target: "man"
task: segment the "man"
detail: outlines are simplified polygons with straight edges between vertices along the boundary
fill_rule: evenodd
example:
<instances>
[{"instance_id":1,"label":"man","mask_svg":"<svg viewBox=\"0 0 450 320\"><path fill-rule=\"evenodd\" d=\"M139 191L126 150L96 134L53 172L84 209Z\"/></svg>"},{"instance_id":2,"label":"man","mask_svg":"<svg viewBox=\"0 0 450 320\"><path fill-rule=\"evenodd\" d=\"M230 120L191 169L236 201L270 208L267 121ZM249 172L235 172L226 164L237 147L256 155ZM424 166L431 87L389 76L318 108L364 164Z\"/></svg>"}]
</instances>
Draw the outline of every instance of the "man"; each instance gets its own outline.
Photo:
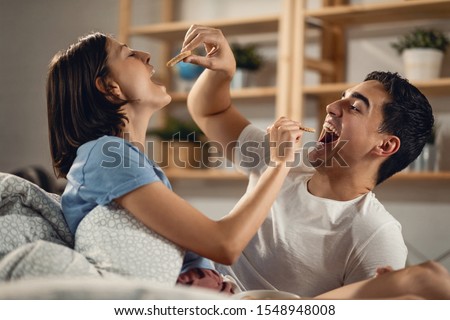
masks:
<instances>
[{"instance_id":1,"label":"man","mask_svg":"<svg viewBox=\"0 0 450 320\"><path fill-rule=\"evenodd\" d=\"M340 99L328 105L322 132L316 145L308 154L309 161L314 167L313 172L305 172L302 167L292 169L286 182L266 221L244 251L239 260L231 267L218 266L219 270L236 278L241 289L275 289L292 292L301 296L312 297L339 287L372 277L378 267L390 265L395 269L404 268L407 252L401 232L401 226L378 201L372 191L375 186L404 168L419 155L431 131L434 122L431 107L426 98L413 86L396 74L381 72L375 72L368 75L363 82L345 91ZM191 56L183 60L209 68L197 80L188 97L188 108L193 118L210 140L220 143L224 148L228 158L232 158L239 169L249 175L249 188L253 187L263 167L271 164L264 161L267 146L264 142L264 132L251 125L232 104L229 92L230 81L235 71L235 62L231 49L220 30L193 25L187 33L183 46L183 51L192 49L203 44L208 53L205 57ZM249 157L260 160L250 167Z\"/></svg>"}]
</instances>

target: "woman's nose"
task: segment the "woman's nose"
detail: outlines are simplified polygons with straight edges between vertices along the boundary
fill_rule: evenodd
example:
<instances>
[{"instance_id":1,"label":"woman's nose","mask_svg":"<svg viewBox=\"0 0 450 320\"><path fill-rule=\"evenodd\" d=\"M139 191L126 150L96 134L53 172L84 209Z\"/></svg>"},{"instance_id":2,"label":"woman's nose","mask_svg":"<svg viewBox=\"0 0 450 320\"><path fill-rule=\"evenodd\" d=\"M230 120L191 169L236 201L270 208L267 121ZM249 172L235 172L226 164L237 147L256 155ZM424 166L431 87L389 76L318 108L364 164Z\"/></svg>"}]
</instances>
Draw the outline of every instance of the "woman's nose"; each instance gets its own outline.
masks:
<instances>
[{"instance_id":1,"label":"woman's nose","mask_svg":"<svg viewBox=\"0 0 450 320\"><path fill-rule=\"evenodd\" d=\"M145 52L141 51L140 50L141 59L147 64L149 64L151 57L150 53Z\"/></svg>"}]
</instances>

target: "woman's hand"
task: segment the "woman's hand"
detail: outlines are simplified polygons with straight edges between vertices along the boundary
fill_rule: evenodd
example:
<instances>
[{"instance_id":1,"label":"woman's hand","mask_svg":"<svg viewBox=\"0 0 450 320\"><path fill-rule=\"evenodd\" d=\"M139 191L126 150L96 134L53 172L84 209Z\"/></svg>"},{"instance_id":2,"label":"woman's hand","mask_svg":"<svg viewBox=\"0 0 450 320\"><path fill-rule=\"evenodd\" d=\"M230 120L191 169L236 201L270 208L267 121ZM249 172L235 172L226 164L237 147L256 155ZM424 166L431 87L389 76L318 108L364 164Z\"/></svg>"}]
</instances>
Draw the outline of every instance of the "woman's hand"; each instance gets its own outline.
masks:
<instances>
[{"instance_id":1,"label":"woman's hand","mask_svg":"<svg viewBox=\"0 0 450 320\"><path fill-rule=\"evenodd\" d=\"M374 277L377 277L390 272L394 271L394 269L390 266L386 266L384 267L380 267L376 269L376 272Z\"/></svg>"},{"instance_id":2,"label":"woman's hand","mask_svg":"<svg viewBox=\"0 0 450 320\"><path fill-rule=\"evenodd\" d=\"M303 132L300 128L300 123L297 121L290 120L285 117L280 117L275 123L267 128L267 131L269 135L270 147L270 160L276 164L281 163L286 163L291 162L292 164L295 160L295 152Z\"/></svg>"},{"instance_id":3,"label":"woman's hand","mask_svg":"<svg viewBox=\"0 0 450 320\"><path fill-rule=\"evenodd\" d=\"M199 25L192 25L187 32L183 44L182 51L193 50L203 44L207 54L204 56L192 55L184 59L184 62L190 63L202 66L210 70L222 72L230 79L233 77L236 69L236 62L232 51L228 43L221 30Z\"/></svg>"}]
</instances>

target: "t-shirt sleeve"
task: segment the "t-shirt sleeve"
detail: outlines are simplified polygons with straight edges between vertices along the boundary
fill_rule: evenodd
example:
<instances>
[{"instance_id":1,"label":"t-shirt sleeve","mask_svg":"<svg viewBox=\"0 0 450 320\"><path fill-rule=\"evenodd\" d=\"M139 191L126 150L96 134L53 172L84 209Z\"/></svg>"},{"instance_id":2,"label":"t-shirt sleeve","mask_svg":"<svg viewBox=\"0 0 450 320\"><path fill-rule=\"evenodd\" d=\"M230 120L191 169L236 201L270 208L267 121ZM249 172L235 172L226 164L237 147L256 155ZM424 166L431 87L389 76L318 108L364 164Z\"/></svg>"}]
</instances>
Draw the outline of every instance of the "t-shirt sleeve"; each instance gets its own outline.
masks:
<instances>
[{"instance_id":1,"label":"t-shirt sleeve","mask_svg":"<svg viewBox=\"0 0 450 320\"><path fill-rule=\"evenodd\" d=\"M374 276L378 267L390 266L395 270L400 269L405 267L407 255L407 248L404 242L401 231L401 226L396 222L389 222L381 227L367 240L365 244L358 249L358 251L350 261L345 276L344 285L370 278Z\"/></svg>"},{"instance_id":2,"label":"t-shirt sleeve","mask_svg":"<svg viewBox=\"0 0 450 320\"><path fill-rule=\"evenodd\" d=\"M254 174L260 175L270 164L270 147L269 136L266 132L251 124L248 124L240 134L234 153L233 161L237 170L247 175ZM294 162L287 164L292 167L292 172L295 171L299 173L313 173L315 170L306 157L308 148L301 148L296 151Z\"/></svg>"},{"instance_id":3,"label":"t-shirt sleeve","mask_svg":"<svg viewBox=\"0 0 450 320\"><path fill-rule=\"evenodd\" d=\"M80 196L86 201L104 205L119 197L144 185L158 181L161 181L157 175L154 168L145 157L143 153L140 152L135 148L119 139L107 141L100 139L91 150L83 169L84 173L84 181L82 181L79 191Z\"/></svg>"},{"instance_id":4,"label":"t-shirt sleeve","mask_svg":"<svg viewBox=\"0 0 450 320\"><path fill-rule=\"evenodd\" d=\"M186 251L181 272L182 273L194 268L198 268L215 270L214 264L213 264L211 260L208 259L198 255L195 253L190 251Z\"/></svg>"},{"instance_id":5,"label":"t-shirt sleeve","mask_svg":"<svg viewBox=\"0 0 450 320\"><path fill-rule=\"evenodd\" d=\"M237 170L247 175L251 173L261 173L267 166L270 162L270 150L266 133L262 130L251 124L250 124L244 128L239 137L234 153L233 161Z\"/></svg>"}]
</instances>

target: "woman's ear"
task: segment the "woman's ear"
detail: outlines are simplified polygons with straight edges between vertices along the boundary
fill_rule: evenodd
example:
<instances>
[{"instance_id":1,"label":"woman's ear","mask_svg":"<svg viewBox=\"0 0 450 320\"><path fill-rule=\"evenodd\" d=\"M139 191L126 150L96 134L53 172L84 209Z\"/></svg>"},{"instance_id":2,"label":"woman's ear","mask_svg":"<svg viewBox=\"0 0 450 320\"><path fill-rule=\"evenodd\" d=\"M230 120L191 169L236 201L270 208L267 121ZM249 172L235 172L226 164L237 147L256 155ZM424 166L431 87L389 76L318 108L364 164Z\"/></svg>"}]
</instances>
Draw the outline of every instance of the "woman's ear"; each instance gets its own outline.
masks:
<instances>
[{"instance_id":1,"label":"woman's ear","mask_svg":"<svg viewBox=\"0 0 450 320\"><path fill-rule=\"evenodd\" d=\"M373 152L377 155L381 157L388 157L392 155L398 151L400 147L401 142L399 138L396 136L392 135L388 135L381 141L379 145L376 146L373 150Z\"/></svg>"},{"instance_id":2,"label":"woman's ear","mask_svg":"<svg viewBox=\"0 0 450 320\"><path fill-rule=\"evenodd\" d=\"M101 77L97 77L95 80L95 84L97 89L104 94L107 98L111 99L121 99L121 94L120 87L114 81L106 80L107 79Z\"/></svg>"}]
</instances>

